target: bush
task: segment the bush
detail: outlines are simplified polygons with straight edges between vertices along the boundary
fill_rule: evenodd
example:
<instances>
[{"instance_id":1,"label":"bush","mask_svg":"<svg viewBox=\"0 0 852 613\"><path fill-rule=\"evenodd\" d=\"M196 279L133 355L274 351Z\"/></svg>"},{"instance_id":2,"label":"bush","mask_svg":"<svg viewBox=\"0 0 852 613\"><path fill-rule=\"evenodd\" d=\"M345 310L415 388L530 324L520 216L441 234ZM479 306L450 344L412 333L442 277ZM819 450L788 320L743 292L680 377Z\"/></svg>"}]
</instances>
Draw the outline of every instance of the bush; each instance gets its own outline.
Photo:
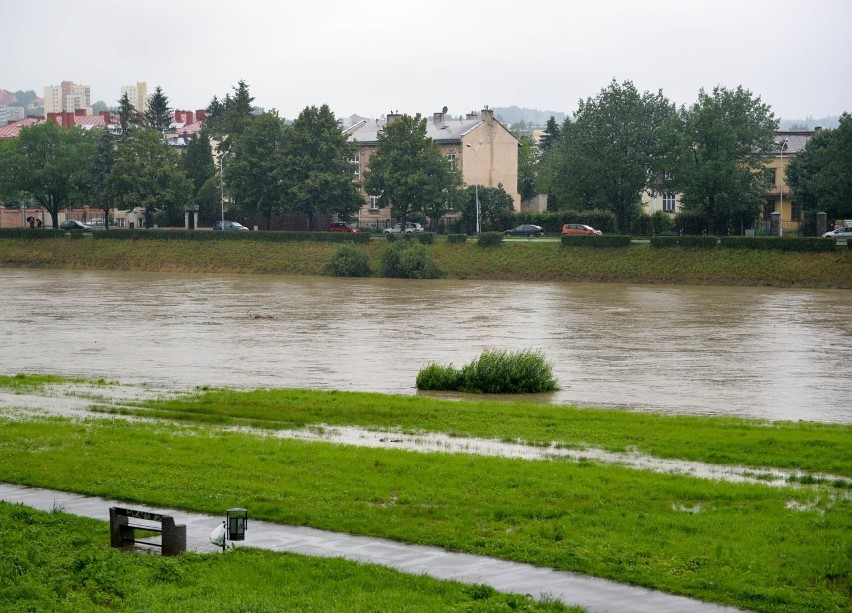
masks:
<instances>
[{"instance_id":1,"label":"bush","mask_svg":"<svg viewBox=\"0 0 852 613\"><path fill-rule=\"evenodd\" d=\"M480 234L477 239L477 245L484 247L497 246L502 245L504 236L501 232L486 232Z\"/></svg>"},{"instance_id":2,"label":"bush","mask_svg":"<svg viewBox=\"0 0 852 613\"><path fill-rule=\"evenodd\" d=\"M720 246L724 248L735 249L764 250L777 250L789 252L818 252L835 251L836 241L819 238L779 237L721 237Z\"/></svg>"},{"instance_id":3,"label":"bush","mask_svg":"<svg viewBox=\"0 0 852 613\"><path fill-rule=\"evenodd\" d=\"M653 223L652 218L648 213L643 212L633 219L631 223L631 234L636 235L647 236L653 234Z\"/></svg>"},{"instance_id":4,"label":"bush","mask_svg":"<svg viewBox=\"0 0 852 613\"><path fill-rule=\"evenodd\" d=\"M414 235L420 243L426 245L433 244L435 240L435 233L431 232L422 232Z\"/></svg>"},{"instance_id":5,"label":"bush","mask_svg":"<svg viewBox=\"0 0 852 613\"><path fill-rule=\"evenodd\" d=\"M669 248L673 247L690 248L713 249L717 246L719 239L715 237L709 236L704 237L700 236L658 236L650 238L650 244L652 248Z\"/></svg>"},{"instance_id":6,"label":"bush","mask_svg":"<svg viewBox=\"0 0 852 613\"><path fill-rule=\"evenodd\" d=\"M444 275L439 269L425 246L421 244L406 240L390 241L382 252L380 262L380 276L390 278L433 279Z\"/></svg>"},{"instance_id":7,"label":"bush","mask_svg":"<svg viewBox=\"0 0 852 613\"><path fill-rule=\"evenodd\" d=\"M675 228L682 230L684 234L699 236L712 227L711 223L703 213L696 211L681 211L675 216L674 223Z\"/></svg>"},{"instance_id":8,"label":"bush","mask_svg":"<svg viewBox=\"0 0 852 613\"><path fill-rule=\"evenodd\" d=\"M447 244L454 244L465 243L467 240L467 234L448 234L447 237Z\"/></svg>"},{"instance_id":9,"label":"bush","mask_svg":"<svg viewBox=\"0 0 852 613\"><path fill-rule=\"evenodd\" d=\"M337 249L325 267L326 272L332 276L341 277L370 277L371 271L367 254L352 244L347 244Z\"/></svg>"},{"instance_id":10,"label":"bush","mask_svg":"<svg viewBox=\"0 0 852 613\"><path fill-rule=\"evenodd\" d=\"M552 375L552 366L539 351L523 350L511 353L503 350L485 350L481 355L458 371L451 365L443 366L433 363L421 370L417 378L417 388L424 389L478 393L507 394L548 392L557 390L558 386Z\"/></svg>"},{"instance_id":11,"label":"bush","mask_svg":"<svg viewBox=\"0 0 852 613\"><path fill-rule=\"evenodd\" d=\"M629 247L631 243L631 237L623 235L562 235L560 244L564 247L573 247L578 246L604 248L618 248Z\"/></svg>"}]
</instances>

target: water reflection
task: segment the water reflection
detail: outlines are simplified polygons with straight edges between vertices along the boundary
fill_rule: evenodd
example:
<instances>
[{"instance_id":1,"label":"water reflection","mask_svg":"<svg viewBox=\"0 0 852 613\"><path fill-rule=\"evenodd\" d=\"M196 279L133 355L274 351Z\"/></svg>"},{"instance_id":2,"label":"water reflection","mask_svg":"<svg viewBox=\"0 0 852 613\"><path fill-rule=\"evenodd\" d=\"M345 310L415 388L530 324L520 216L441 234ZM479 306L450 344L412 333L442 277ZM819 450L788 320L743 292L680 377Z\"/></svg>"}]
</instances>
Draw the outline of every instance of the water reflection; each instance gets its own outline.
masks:
<instances>
[{"instance_id":1,"label":"water reflection","mask_svg":"<svg viewBox=\"0 0 852 613\"><path fill-rule=\"evenodd\" d=\"M5 372L49 372L169 386L294 387L412 393L417 370L430 361L462 365L486 348L541 349L551 361L562 389L541 401L658 411L852 423L850 368L852 361L852 324L848 323L852 294L845 290L783 290L777 289L458 281L433 282L253 276L176 275L129 273L0 270L0 305L5 316L0 327L0 348Z\"/></svg>"}]
</instances>

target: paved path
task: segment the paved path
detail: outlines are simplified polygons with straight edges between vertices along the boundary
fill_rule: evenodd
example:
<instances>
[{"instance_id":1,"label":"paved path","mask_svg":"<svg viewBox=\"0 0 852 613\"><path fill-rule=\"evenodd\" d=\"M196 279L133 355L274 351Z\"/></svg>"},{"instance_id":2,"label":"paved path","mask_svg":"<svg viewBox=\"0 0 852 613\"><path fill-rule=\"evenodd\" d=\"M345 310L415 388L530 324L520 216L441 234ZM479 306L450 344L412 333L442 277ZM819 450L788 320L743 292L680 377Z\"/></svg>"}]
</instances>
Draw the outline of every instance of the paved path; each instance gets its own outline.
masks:
<instances>
[{"instance_id":1,"label":"paved path","mask_svg":"<svg viewBox=\"0 0 852 613\"><path fill-rule=\"evenodd\" d=\"M440 579L489 585L502 592L529 594L539 599L545 596L556 598L565 603L583 606L591 612L682 613L709 613L732 612L738 610L643 588L573 573L467 554L449 552L440 548L406 544L385 539L366 537L252 520L249 508L249 522L244 546L323 557L338 557L363 562L384 565L405 573L427 575ZM224 518L224 509L221 517L153 507L58 491L0 483L0 500L24 504L37 509L49 511L55 508L67 513L108 521L110 506L122 506L173 515L177 524L187 524L187 548L200 553L220 550L209 542L209 534Z\"/></svg>"}]
</instances>

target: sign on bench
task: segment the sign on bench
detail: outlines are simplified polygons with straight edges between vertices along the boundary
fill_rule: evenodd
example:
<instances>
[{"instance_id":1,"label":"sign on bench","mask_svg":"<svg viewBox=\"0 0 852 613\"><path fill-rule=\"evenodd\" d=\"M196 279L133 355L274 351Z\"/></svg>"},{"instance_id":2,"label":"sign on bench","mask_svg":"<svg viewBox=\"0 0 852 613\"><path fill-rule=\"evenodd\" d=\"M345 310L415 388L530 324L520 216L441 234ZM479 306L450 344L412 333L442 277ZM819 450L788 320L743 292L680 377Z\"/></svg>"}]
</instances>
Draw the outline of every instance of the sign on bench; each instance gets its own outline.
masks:
<instances>
[{"instance_id":1,"label":"sign on bench","mask_svg":"<svg viewBox=\"0 0 852 613\"><path fill-rule=\"evenodd\" d=\"M173 517L156 513L118 507L110 507L110 543L112 547L122 548L131 543L137 543L161 548L162 555L176 555L186 550L186 525L176 525ZM136 539L136 530L161 533L161 542L159 543Z\"/></svg>"}]
</instances>

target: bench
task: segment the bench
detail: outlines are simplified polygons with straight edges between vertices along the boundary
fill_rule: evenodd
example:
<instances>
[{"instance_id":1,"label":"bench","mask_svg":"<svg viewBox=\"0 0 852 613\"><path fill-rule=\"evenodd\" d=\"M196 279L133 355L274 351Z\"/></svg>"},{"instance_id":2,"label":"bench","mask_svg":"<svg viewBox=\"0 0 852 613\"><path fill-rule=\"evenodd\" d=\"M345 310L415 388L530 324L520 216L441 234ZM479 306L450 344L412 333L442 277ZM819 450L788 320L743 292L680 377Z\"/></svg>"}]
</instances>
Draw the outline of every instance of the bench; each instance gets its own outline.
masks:
<instances>
[{"instance_id":1,"label":"bench","mask_svg":"<svg viewBox=\"0 0 852 613\"><path fill-rule=\"evenodd\" d=\"M112 547L122 548L130 544L142 544L161 548L162 555L171 556L186 551L186 525L176 525L173 517L156 513L118 507L110 507L110 543ZM158 543L136 539L136 529L161 534L161 543Z\"/></svg>"}]
</instances>

